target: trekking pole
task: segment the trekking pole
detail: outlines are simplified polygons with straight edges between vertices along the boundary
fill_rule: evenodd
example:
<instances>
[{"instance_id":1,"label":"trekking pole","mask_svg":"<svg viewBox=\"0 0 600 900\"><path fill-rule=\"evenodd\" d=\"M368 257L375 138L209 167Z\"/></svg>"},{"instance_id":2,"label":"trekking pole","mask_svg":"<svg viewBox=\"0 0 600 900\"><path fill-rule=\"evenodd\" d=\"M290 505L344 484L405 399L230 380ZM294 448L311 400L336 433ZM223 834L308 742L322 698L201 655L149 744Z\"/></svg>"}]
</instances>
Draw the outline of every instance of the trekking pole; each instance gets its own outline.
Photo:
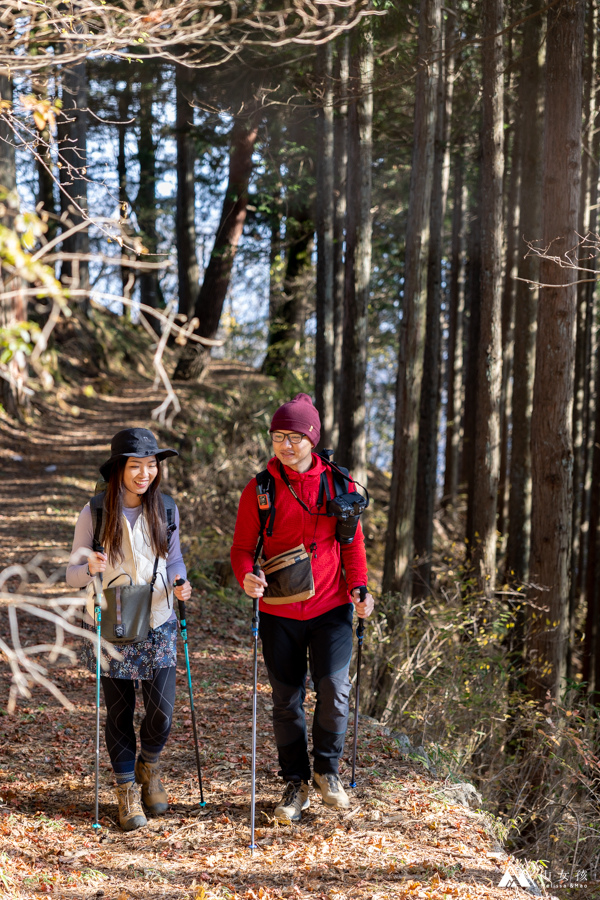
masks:
<instances>
[{"instance_id":1,"label":"trekking pole","mask_svg":"<svg viewBox=\"0 0 600 900\"><path fill-rule=\"evenodd\" d=\"M252 752L251 775L251 842L250 847L252 856L256 848L255 839L255 813L256 791L256 748L257 726L257 707L258 641L259 619L259 598L253 598L253 607L252 630L254 651L253 664L253 689L252 712ZM260 566L256 563L253 567L253 575L260 576Z\"/></svg>"},{"instance_id":2,"label":"trekking pole","mask_svg":"<svg viewBox=\"0 0 600 900\"><path fill-rule=\"evenodd\" d=\"M99 821L99 764L100 742L100 671L101 649L101 606L103 583L102 573L100 572L95 576L94 615L97 641L96 646L96 734L95 757L95 815L93 827L96 831L101 828ZM98 546L96 551L104 554L104 547Z\"/></svg>"},{"instance_id":3,"label":"trekking pole","mask_svg":"<svg viewBox=\"0 0 600 900\"><path fill-rule=\"evenodd\" d=\"M354 728L353 751L352 774L351 788L356 788L356 779L355 775L356 771L358 726L359 708L360 684L360 677L363 639L364 631L364 618L359 618L356 633L358 642L357 655L356 683L355 698ZM367 586L361 586L359 589L361 602L365 600L367 592Z\"/></svg>"},{"instance_id":4,"label":"trekking pole","mask_svg":"<svg viewBox=\"0 0 600 900\"><path fill-rule=\"evenodd\" d=\"M206 804L204 799L202 781L199 748L193 694L188 646L187 628L185 602L182 600L178 600L178 604L180 619L180 629L184 647L190 703L195 749L200 795L200 806L205 808ZM174 582L174 588L185 584L185 580L180 578Z\"/></svg>"}]
</instances>

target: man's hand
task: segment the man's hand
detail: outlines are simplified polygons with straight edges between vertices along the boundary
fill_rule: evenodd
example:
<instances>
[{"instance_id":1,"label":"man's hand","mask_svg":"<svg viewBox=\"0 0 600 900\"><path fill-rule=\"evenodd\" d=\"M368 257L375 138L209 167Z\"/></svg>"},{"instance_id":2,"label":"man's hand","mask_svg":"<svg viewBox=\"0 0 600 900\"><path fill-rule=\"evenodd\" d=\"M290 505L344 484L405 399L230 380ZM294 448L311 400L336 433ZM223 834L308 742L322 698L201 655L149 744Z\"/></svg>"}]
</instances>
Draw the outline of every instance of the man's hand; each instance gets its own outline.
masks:
<instances>
[{"instance_id":1,"label":"man's hand","mask_svg":"<svg viewBox=\"0 0 600 900\"><path fill-rule=\"evenodd\" d=\"M245 575L243 585L244 590L247 595L252 598L258 598L262 597L267 586L267 582L263 571L261 570L258 576L250 572Z\"/></svg>"},{"instance_id":2,"label":"man's hand","mask_svg":"<svg viewBox=\"0 0 600 900\"><path fill-rule=\"evenodd\" d=\"M366 618L373 612L375 603L371 594L367 592L364 601L361 601L359 588L355 588L351 593L352 600L359 618Z\"/></svg>"}]
</instances>

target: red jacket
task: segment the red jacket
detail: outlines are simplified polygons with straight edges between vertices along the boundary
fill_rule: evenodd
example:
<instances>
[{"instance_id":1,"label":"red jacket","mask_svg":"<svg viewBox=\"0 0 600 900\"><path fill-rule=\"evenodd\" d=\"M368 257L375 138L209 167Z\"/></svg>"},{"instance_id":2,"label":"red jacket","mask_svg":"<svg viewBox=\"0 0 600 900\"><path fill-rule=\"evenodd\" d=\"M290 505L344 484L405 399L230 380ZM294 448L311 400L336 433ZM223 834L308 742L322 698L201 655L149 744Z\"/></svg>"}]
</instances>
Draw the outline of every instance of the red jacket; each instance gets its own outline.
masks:
<instances>
[{"instance_id":1,"label":"red jacket","mask_svg":"<svg viewBox=\"0 0 600 900\"><path fill-rule=\"evenodd\" d=\"M268 470L275 480L275 516L272 537L264 536L263 558L267 559L303 543L308 551L312 543L317 544L312 564L316 595L304 602L278 605L267 605L261 600L260 611L300 620L310 619L351 601L348 593L356 587L367 584L367 569L363 533L359 523L353 543L343 547L335 540L336 517L310 515L302 508L281 478L278 460L274 457L268 462ZM251 571L260 528L255 477L243 491L240 501L231 553L231 562L236 577L242 588L245 575ZM309 509L316 512L321 473L326 470L332 497L335 493L331 471L317 455L313 453L313 466L308 472L300 473L286 467L286 473L293 488ZM324 503L320 511L326 511Z\"/></svg>"}]
</instances>

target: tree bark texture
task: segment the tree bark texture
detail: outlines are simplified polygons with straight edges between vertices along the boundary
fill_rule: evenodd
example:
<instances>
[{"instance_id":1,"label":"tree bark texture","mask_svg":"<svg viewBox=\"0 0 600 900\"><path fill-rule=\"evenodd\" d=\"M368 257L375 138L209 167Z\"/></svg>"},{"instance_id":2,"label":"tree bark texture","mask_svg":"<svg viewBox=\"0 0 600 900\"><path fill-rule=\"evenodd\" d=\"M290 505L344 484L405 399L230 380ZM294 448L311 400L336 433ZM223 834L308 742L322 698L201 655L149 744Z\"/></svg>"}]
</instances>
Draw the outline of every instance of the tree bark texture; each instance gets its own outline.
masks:
<instances>
[{"instance_id":1,"label":"tree bark texture","mask_svg":"<svg viewBox=\"0 0 600 900\"><path fill-rule=\"evenodd\" d=\"M466 324L467 338L465 343L463 369L465 382L463 420L463 435L460 482L467 494L466 546L467 558L471 559L474 542L474 502L475 438L478 421L477 416L477 400L478 356L480 332L482 279L481 226L482 203L481 190L481 157L479 157L468 238L465 297Z\"/></svg>"},{"instance_id":2,"label":"tree bark texture","mask_svg":"<svg viewBox=\"0 0 600 900\"><path fill-rule=\"evenodd\" d=\"M315 372L315 397L321 420L321 442L323 447L330 447L334 422L334 362L335 340L334 301L334 158L333 45L329 42L317 48L317 68L320 88L322 92L322 104L319 109L317 151L317 261L316 284L316 349Z\"/></svg>"},{"instance_id":3,"label":"tree bark texture","mask_svg":"<svg viewBox=\"0 0 600 900\"><path fill-rule=\"evenodd\" d=\"M503 116L502 32L503 16L503 0L483 0L483 68L482 199L482 235L481 314L479 344L477 390L477 425L475 441L475 467L473 501L474 546L472 559L480 590L490 597L495 587L496 565L496 521L500 450L500 398L502 371L501 296L502 260Z\"/></svg>"},{"instance_id":4,"label":"tree bark texture","mask_svg":"<svg viewBox=\"0 0 600 900\"><path fill-rule=\"evenodd\" d=\"M176 68L176 124L177 172L176 240L177 244L179 313L190 318L193 312L199 281L199 269L196 251L195 197L195 180L194 173L195 153L194 142L190 132L193 127L193 108L190 103L190 93L191 71L177 63Z\"/></svg>"},{"instance_id":5,"label":"tree bark texture","mask_svg":"<svg viewBox=\"0 0 600 900\"><path fill-rule=\"evenodd\" d=\"M398 590L409 594L412 580L413 543L420 399L422 378L425 330L425 313L424 268L427 257L435 127L437 72L436 49L438 45L441 13L440 0L423 0L420 11L418 54L419 64L416 85L414 124L414 135L405 254L405 268L396 399L392 479L383 575L383 591Z\"/></svg>"},{"instance_id":6,"label":"tree bark texture","mask_svg":"<svg viewBox=\"0 0 600 900\"><path fill-rule=\"evenodd\" d=\"M511 435L510 428L512 409L512 377L514 350L514 329L517 228L519 215L520 173L520 155L521 133L515 121L512 128L513 139L510 151L510 167L506 197L506 234L505 271L501 302L502 370L500 404L500 459L499 468L497 529L500 534L506 533L508 518L508 509L507 505L509 488L508 476Z\"/></svg>"},{"instance_id":7,"label":"tree bark texture","mask_svg":"<svg viewBox=\"0 0 600 900\"><path fill-rule=\"evenodd\" d=\"M338 446L342 375L344 299L344 282L345 274L344 251L346 211L348 128L348 91L349 69L349 36L345 33L337 40L334 64L335 104L334 139L334 333L334 421L331 439L331 444L334 448Z\"/></svg>"},{"instance_id":8,"label":"tree bark texture","mask_svg":"<svg viewBox=\"0 0 600 900\"><path fill-rule=\"evenodd\" d=\"M541 80L542 70L539 57L542 35L541 0L532 0L529 6L529 16L523 25L523 43L518 98L518 127L522 130L521 147L521 196L518 235L518 277L515 290L515 307L511 452L508 512L509 523L506 549L505 576L510 583L521 584L528 579L530 536L531 488L531 418L533 395L537 301L537 291L528 282L539 281L539 259L533 254L528 255L526 241L540 240L541 197L542 116L540 109Z\"/></svg>"},{"instance_id":9,"label":"tree bark texture","mask_svg":"<svg viewBox=\"0 0 600 900\"><path fill-rule=\"evenodd\" d=\"M570 547L573 492L572 483L572 424L576 303L575 272L559 267L551 259L542 259L540 269L541 289L538 310L537 348L532 419L532 455L536 462L532 479L532 521L530 579L543 590L532 588L532 599L539 609L530 609L527 654L531 665L529 684L534 698L543 701L548 692L555 697L559 695L564 675L568 614ZM576 247L580 190L581 150L581 113L584 0L570 0L548 10L543 171L543 243L552 255L562 256Z\"/></svg>"},{"instance_id":10,"label":"tree bark texture","mask_svg":"<svg viewBox=\"0 0 600 900\"><path fill-rule=\"evenodd\" d=\"M452 235L451 241L448 327L447 349L446 386L447 394L445 460L443 507L451 507L455 506L458 490L458 472L463 384L462 372L463 356L462 348L463 338L464 289L463 278L463 211L465 200L464 196L462 147L459 147L453 162L454 179L453 190Z\"/></svg>"},{"instance_id":11,"label":"tree bark texture","mask_svg":"<svg viewBox=\"0 0 600 900\"><path fill-rule=\"evenodd\" d=\"M414 531L414 552L418 562L414 573L413 596L425 596L429 592L431 575L431 558L433 547L433 524L437 484L440 389L441 346L443 226L447 199L449 160L448 144L451 116L454 59L453 53L455 18L451 13L445 21L446 39L442 37L444 30L440 28L440 58L445 64L439 66L437 93L437 109L435 133L427 274L426 328L419 420L419 434Z\"/></svg>"},{"instance_id":12,"label":"tree bark texture","mask_svg":"<svg viewBox=\"0 0 600 900\"><path fill-rule=\"evenodd\" d=\"M355 30L351 38L357 45L350 55L350 96L348 122L347 204L342 373L338 453L340 463L349 468L357 480L364 485L367 479L366 436L366 405L367 323L371 268L372 215L371 210L373 89L373 39L369 25L361 31Z\"/></svg>"},{"instance_id":13,"label":"tree bark texture","mask_svg":"<svg viewBox=\"0 0 600 900\"><path fill-rule=\"evenodd\" d=\"M248 187L252 170L252 154L258 134L258 118L254 115L247 119L236 119L232 128L228 183L223 203L221 216L209 262L196 300L194 314L200 320L195 334L203 337L214 338L217 332L230 280L233 263L246 218L248 201ZM180 355L174 377L181 380L189 380L200 375L209 353L189 344Z\"/></svg>"},{"instance_id":14,"label":"tree bark texture","mask_svg":"<svg viewBox=\"0 0 600 900\"><path fill-rule=\"evenodd\" d=\"M574 643L576 613L581 591L581 542L585 537L587 523L584 519L586 491L588 432L587 423L590 400L591 364L590 353L590 337L593 326L593 304L589 303L589 282L584 281L577 285L577 307L573 425L573 506L571 542L571 566L569 612L569 634L567 660L567 677L571 677L573 663L571 649ZM583 83L583 146L581 180L581 191L578 232L582 236L592 232L592 220L595 232L596 216L596 198L598 183L598 168L593 152L593 138L596 115L596 93L597 7L593 5L587 7ZM589 252L583 251L580 255L580 265L592 269L596 260L589 260Z\"/></svg>"}]
</instances>

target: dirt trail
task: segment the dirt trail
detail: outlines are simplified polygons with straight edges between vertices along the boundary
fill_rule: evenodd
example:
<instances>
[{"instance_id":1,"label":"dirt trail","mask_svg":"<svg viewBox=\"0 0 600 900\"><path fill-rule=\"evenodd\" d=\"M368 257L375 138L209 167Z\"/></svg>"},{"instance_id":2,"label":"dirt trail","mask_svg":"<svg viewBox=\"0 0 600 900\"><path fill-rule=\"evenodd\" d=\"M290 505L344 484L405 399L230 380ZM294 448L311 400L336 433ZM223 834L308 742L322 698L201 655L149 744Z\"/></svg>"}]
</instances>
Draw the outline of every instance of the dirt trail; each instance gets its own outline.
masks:
<instances>
[{"instance_id":1,"label":"dirt trail","mask_svg":"<svg viewBox=\"0 0 600 900\"><path fill-rule=\"evenodd\" d=\"M94 680L85 670L63 658L48 664L50 675L75 706L68 712L39 687L28 700L20 700L15 715L5 714L11 672L0 656L0 895L21 900L38 897L173 900L308 898L312 900L359 898L506 898L506 890L497 887L507 860L480 814L451 804L434 792L442 785L419 764L400 758L396 741L374 722L362 722L359 743L358 787L352 793L352 808L345 814L327 810L314 792L300 827L278 828L269 816L280 791L270 723L270 694L263 668L260 673L258 749L257 852L249 854L250 727L251 723L251 649L249 604L235 592L197 587L188 611L193 679L200 737L206 807L200 807L183 654L180 650L176 714L172 735L162 758L171 806L166 816L150 820L147 827L126 836L116 826L111 772L104 747L101 752L100 836L93 834ZM131 424L152 427L150 412L162 398L144 382L115 385L113 394L78 398L46 411L27 430L0 420L0 570L8 564L26 562L43 549L47 572L64 560L78 512L92 493L98 465L108 456L110 435ZM25 645L52 638L52 629L21 613L21 637ZM0 610L0 637L8 637L6 611ZM37 586L38 592L67 592L64 583L52 588ZM350 732L343 780L349 781ZM516 886L511 897L531 896Z\"/></svg>"}]
</instances>

